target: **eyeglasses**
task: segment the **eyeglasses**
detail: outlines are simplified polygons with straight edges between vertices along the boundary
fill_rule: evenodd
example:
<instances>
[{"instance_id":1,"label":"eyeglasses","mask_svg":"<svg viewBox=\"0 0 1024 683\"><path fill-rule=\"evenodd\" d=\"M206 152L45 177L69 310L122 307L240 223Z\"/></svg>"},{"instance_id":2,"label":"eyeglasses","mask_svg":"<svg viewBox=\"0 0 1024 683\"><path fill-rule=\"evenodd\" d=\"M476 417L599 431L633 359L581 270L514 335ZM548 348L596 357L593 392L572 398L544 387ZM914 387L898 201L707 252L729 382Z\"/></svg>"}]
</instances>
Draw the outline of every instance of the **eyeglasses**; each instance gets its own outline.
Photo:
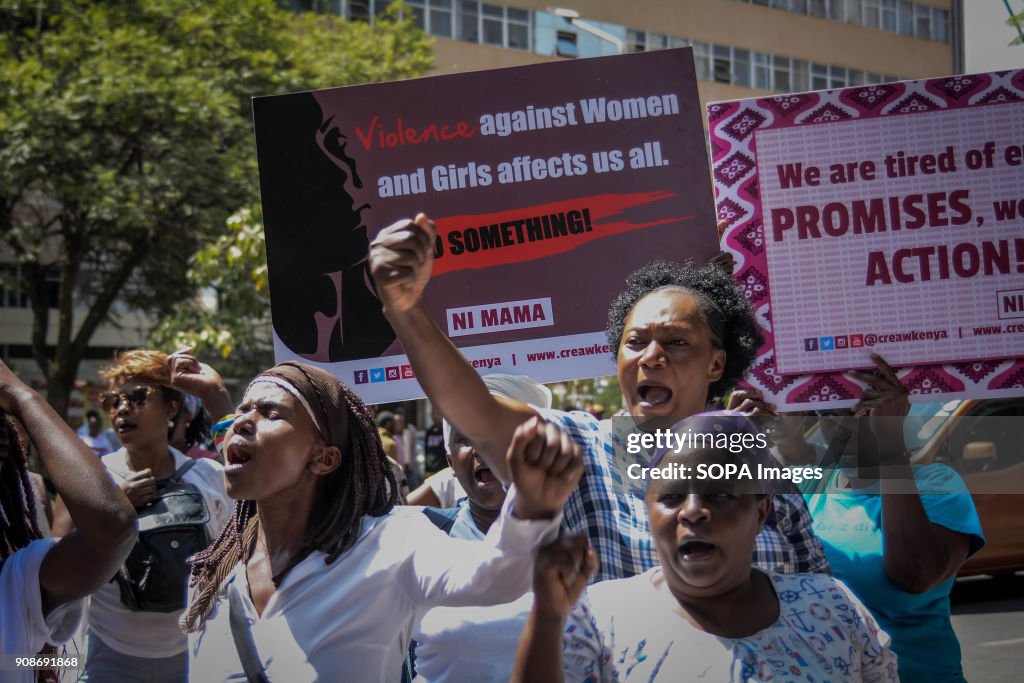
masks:
<instances>
[{"instance_id":1,"label":"eyeglasses","mask_svg":"<svg viewBox=\"0 0 1024 683\"><path fill-rule=\"evenodd\" d=\"M120 408L122 402L126 402L129 410L135 411L143 408L147 403L150 397L156 390L152 387L139 387L128 392L105 392L100 396L102 408L108 412L114 411Z\"/></svg>"}]
</instances>

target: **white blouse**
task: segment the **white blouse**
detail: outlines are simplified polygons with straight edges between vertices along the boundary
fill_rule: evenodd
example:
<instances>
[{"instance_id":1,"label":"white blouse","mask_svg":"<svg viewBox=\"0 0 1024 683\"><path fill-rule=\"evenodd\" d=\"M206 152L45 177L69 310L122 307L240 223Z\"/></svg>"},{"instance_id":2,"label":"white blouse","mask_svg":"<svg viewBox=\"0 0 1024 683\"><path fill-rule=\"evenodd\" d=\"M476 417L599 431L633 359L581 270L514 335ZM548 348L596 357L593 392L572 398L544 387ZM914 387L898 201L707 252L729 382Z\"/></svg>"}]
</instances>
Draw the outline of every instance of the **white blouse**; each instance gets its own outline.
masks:
<instances>
[{"instance_id":1,"label":"white blouse","mask_svg":"<svg viewBox=\"0 0 1024 683\"><path fill-rule=\"evenodd\" d=\"M530 588L535 549L555 538L561 521L560 514L551 520L527 521L508 516L515 497L513 487L501 515L483 542L453 539L437 529L417 508L397 507L385 517L363 517L358 542L329 566L323 553L315 552L290 571L259 617L250 599L244 565L238 565L225 584L238 584L259 656L271 681L321 681L398 682L413 629L426 611L435 606L491 605L513 601ZM189 635L191 681L245 681L243 670L231 633L225 585L202 631Z\"/></svg>"}]
</instances>

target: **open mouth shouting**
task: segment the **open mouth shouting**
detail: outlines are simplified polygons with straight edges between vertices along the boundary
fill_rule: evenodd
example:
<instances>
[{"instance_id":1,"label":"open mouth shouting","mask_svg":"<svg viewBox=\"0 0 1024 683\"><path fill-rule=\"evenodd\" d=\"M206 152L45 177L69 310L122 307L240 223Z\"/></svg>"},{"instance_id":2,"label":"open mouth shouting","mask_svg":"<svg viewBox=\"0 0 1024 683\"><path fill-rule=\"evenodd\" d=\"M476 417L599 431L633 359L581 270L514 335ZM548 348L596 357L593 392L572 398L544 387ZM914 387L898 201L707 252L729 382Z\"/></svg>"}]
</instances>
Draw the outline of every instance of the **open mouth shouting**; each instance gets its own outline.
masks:
<instances>
[{"instance_id":1,"label":"open mouth shouting","mask_svg":"<svg viewBox=\"0 0 1024 683\"><path fill-rule=\"evenodd\" d=\"M638 405L645 410L656 410L660 407L666 406L670 403L673 396L673 392L670 388L663 384L656 382L645 380L637 386Z\"/></svg>"},{"instance_id":2,"label":"open mouth shouting","mask_svg":"<svg viewBox=\"0 0 1024 683\"><path fill-rule=\"evenodd\" d=\"M473 469L473 478L479 488L483 488L495 484L500 485L500 483L491 470L491 469L482 463L480 463Z\"/></svg>"},{"instance_id":3,"label":"open mouth shouting","mask_svg":"<svg viewBox=\"0 0 1024 683\"><path fill-rule=\"evenodd\" d=\"M680 544L677 551L680 558L685 562L699 562L706 561L712 558L717 550L715 545L705 540L687 540Z\"/></svg>"},{"instance_id":4,"label":"open mouth shouting","mask_svg":"<svg viewBox=\"0 0 1024 683\"><path fill-rule=\"evenodd\" d=\"M241 445L237 443L230 443L225 451L225 466L224 470L225 474L229 474L236 473L242 470L246 463L250 461L251 457L250 453Z\"/></svg>"}]
</instances>

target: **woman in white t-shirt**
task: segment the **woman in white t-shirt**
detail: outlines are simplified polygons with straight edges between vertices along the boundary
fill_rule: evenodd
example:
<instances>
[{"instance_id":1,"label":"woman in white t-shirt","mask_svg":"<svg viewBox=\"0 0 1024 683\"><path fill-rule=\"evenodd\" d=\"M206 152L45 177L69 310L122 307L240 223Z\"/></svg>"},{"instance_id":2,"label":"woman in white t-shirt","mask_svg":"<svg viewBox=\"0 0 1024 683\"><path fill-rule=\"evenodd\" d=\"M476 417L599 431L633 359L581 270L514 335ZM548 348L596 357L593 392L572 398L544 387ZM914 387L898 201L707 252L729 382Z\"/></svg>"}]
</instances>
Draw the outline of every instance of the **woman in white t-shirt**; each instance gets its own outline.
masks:
<instances>
[{"instance_id":1,"label":"woman in white t-shirt","mask_svg":"<svg viewBox=\"0 0 1024 683\"><path fill-rule=\"evenodd\" d=\"M41 397L24 383L0 360L0 565L0 655L19 657L31 656L48 643L63 643L73 635L83 614L83 598L107 581L128 554L136 538L136 518L134 510L120 489L110 481L98 459ZM27 475L27 447L14 423L15 418L23 425L79 529L61 539L43 539L36 524L33 499ZM0 672L3 681L32 681L35 677L32 668Z\"/></svg>"},{"instance_id":2,"label":"woman in white t-shirt","mask_svg":"<svg viewBox=\"0 0 1024 683\"><path fill-rule=\"evenodd\" d=\"M722 412L694 415L673 427L673 449L661 449L652 460L646 500L659 566L631 578L601 582L588 587L586 597L574 605L596 565L595 554L579 539L574 546L565 540L542 551L534 573L534 605L523 631L512 681L769 681L868 681L874 683L897 681L896 657L891 651L889 637L845 585L825 574L768 574L750 565L754 541L769 512L771 482L760 478L760 466L773 463L763 438L744 416ZM710 465L748 466L749 479L740 467L726 480Z\"/></svg>"},{"instance_id":3,"label":"woman in white t-shirt","mask_svg":"<svg viewBox=\"0 0 1024 683\"><path fill-rule=\"evenodd\" d=\"M110 389L101 399L123 448L102 457L102 463L140 514L157 494L158 482L172 478L184 464L195 462L181 477L182 482L194 486L200 493L209 515L205 528L209 539L217 538L229 518L231 503L225 491L221 464L211 460L192 460L169 445L174 417L178 414L183 396L181 391L173 387L167 354L156 351L137 349L120 354L100 373L110 381ZM89 634L87 660L82 681L134 680L152 683L179 683L187 679L187 641L178 624L184 607L188 570L182 557L182 566L169 570L181 575L181 608L174 611L152 611L133 609L127 605L117 582L106 583L91 598L87 619ZM74 525L62 512L63 506L59 497L54 530L55 535L66 533Z\"/></svg>"},{"instance_id":4,"label":"woman in white t-shirt","mask_svg":"<svg viewBox=\"0 0 1024 683\"><path fill-rule=\"evenodd\" d=\"M518 432L509 456L514 481L501 516L483 542L448 539L417 509L395 507L396 487L371 412L348 387L321 369L296 362L284 362L257 376L249 386L224 445L227 492L237 500L234 516L220 539L194 559L194 587L183 624L189 634L190 672L193 681L252 680L398 682L414 626L429 608L440 605L494 604L511 601L527 591L534 550L557 534L560 510L583 470L579 454L555 429Z\"/></svg>"}]
</instances>

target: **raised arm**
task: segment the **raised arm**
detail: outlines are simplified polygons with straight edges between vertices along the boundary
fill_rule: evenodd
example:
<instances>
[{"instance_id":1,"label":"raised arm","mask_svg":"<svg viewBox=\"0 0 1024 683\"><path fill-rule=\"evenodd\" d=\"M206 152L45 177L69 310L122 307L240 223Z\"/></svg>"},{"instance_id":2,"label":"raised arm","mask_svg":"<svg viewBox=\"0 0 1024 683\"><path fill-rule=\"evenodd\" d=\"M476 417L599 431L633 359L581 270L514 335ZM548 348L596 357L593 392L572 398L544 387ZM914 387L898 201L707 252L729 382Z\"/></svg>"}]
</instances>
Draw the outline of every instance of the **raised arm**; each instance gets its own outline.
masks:
<instances>
[{"instance_id":1,"label":"raised arm","mask_svg":"<svg viewBox=\"0 0 1024 683\"><path fill-rule=\"evenodd\" d=\"M903 435L903 420L909 412L909 399L893 368L880 356L872 355L879 369L879 374L851 372L851 376L868 384L861 400L854 408L855 415L869 417L871 429L877 442L878 460L884 472L880 484L882 499L882 517L884 541L883 565L886 575L893 584L907 593L923 593L952 577L966 559L970 546L970 536L930 522L920 496L907 491L908 487L915 487L915 475L908 456Z\"/></svg>"},{"instance_id":2,"label":"raised arm","mask_svg":"<svg viewBox=\"0 0 1024 683\"><path fill-rule=\"evenodd\" d=\"M524 403L493 397L487 390L480 377L429 316L423 303L423 293L431 274L436 233L433 222L422 213L413 221L402 221L384 229L370 246L370 265L384 312L408 355L417 379L431 400L454 426L472 442L484 461L503 482L509 483L510 476L505 456L516 427L536 413Z\"/></svg>"},{"instance_id":3,"label":"raised arm","mask_svg":"<svg viewBox=\"0 0 1024 683\"><path fill-rule=\"evenodd\" d=\"M516 683L535 681L558 682L565 680L563 658L563 634L566 618L585 588L588 578L597 569L596 555L583 534L562 537L541 549L536 560L533 580L534 602L520 637L515 663L510 681Z\"/></svg>"},{"instance_id":4,"label":"raised arm","mask_svg":"<svg viewBox=\"0 0 1024 683\"><path fill-rule=\"evenodd\" d=\"M517 599L529 589L529 573L536 549L557 537L563 506L578 483L583 471L583 463L578 447L559 429L534 417L516 429L507 456L513 481L498 522L492 526L483 542L448 538L438 532L434 541L417 546L406 566L408 571L400 580L417 602L432 606L441 605L455 606L497 604ZM428 529L434 529L422 515L414 515Z\"/></svg>"},{"instance_id":5,"label":"raised arm","mask_svg":"<svg viewBox=\"0 0 1024 683\"><path fill-rule=\"evenodd\" d=\"M120 489L110 478L105 468L89 447L85 445L38 393L30 389L0 360L0 408L20 421L34 444L77 529L64 536L47 554L42 564L39 575L44 615L63 604L92 594L113 576L134 545L137 531L135 510Z\"/></svg>"},{"instance_id":6,"label":"raised arm","mask_svg":"<svg viewBox=\"0 0 1024 683\"><path fill-rule=\"evenodd\" d=\"M167 357L172 385L180 390L198 397L210 415L211 420L218 420L233 411L235 406L218 372L209 365L199 362L192 354L192 348L177 351Z\"/></svg>"}]
</instances>

